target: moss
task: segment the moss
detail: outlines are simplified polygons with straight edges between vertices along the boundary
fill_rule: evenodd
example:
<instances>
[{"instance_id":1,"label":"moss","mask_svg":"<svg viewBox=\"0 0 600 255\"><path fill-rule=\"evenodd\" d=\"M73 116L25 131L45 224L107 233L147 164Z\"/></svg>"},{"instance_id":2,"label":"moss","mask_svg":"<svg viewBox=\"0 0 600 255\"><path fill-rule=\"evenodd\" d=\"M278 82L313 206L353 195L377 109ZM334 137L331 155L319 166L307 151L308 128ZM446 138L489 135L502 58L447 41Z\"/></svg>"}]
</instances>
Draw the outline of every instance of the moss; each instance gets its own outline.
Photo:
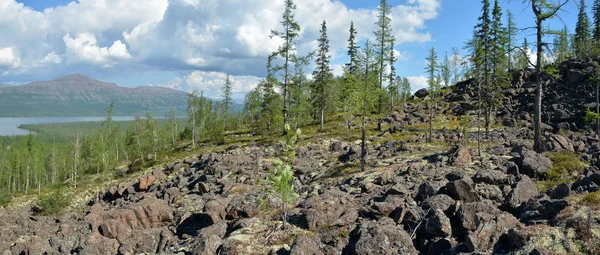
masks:
<instances>
[{"instance_id":1,"label":"moss","mask_svg":"<svg viewBox=\"0 0 600 255\"><path fill-rule=\"evenodd\" d=\"M551 160L553 164L552 168L548 170L548 181L552 181L560 183L567 182L574 179L578 175L582 173L586 166L586 163L580 159L574 152L566 151L559 152L554 152L546 153L546 156Z\"/></svg>"},{"instance_id":2,"label":"moss","mask_svg":"<svg viewBox=\"0 0 600 255\"><path fill-rule=\"evenodd\" d=\"M589 193L584 196L581 201L586 204L591 205L600 205L600 191L596 191L596 192Z\"/></svg>"}]
</instances>

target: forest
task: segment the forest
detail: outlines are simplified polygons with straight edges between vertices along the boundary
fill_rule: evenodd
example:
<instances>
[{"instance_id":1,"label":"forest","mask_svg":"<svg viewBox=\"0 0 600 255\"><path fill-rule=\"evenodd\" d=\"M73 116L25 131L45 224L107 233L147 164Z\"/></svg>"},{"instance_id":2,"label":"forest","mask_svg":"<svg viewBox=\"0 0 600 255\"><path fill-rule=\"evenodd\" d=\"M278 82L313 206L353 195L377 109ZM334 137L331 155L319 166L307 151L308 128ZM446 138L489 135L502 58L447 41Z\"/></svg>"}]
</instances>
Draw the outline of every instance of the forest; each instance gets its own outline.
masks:
<instances>
[{"instance_id":1,"label":"forest","mask_svg":"<svg viewBox=\"0 0 600 255\"><path fill-rule=\"evenodd\" d=\"M106 120L99 124L54 124L37 131L35 126L24 127L40 134L14 137L0 137L0 200L6 201L16 194L27 194L51 186L69 185L74 187L87 176L107 172L114 173L119 166L149 166L164 159L169 153L188 146L195 148L202 144L223 144L228 139L244 136L276 137L299 128L313 129L324 134L341 131L348 137L358 135L362 141L361 156L365 155L366 132L381 132L383 118L413 97L409 79L398 75L393 65L397 60L394 54L395 40L391 23L391 8L386 0L381 0L378 11L374 41L357 42L354 23L349 24L347 54L349 58L342 76L334 76L330 62L329 41L326 21L322 21L317 50L300 56L295 45L301 28L295 19L295 3L291 0L286 0L280 23L282 30L272 30L271 35L283 38L283 44L266 59L267 74L245 98L245 108L241 111L232 111L232 81L229 75L223 83L222 101L218 103L204 96L203 92L189 93L187 120L176 119L174 110L161 122L149 113L130 123L117 123L112 120L113 104L106 107ZM500 101L501 89L510 85L510 70L533 68L539 73L556 73L556 64L571 57L587 57L600 55L600 1L594 1L592 22L587 16L585 2L581 0L576 30L573 34L565 28L557 30L547 29L543 22L556 16L558 10L567 2L533 1L529 2L536 16L536 40L533 45L525 39L522 43L516 41L517 25L511 12L503 13L498 0L483 0L482 10L471 40L440 57L434 48L430 50L424 73L428 76L427 103L429 110L428 142L432 142L434 130L432 126L438 114L436 105L446 88L463 80L476 79L478 83L478 114L475 122L487 130L494 124L492 113ZM536 148L539 138L539 109L536 108ZM536 50L537 61L530 61L529 48ZM376 119L378 124L374 127L366 126L366 119ZM311 78L305 75L308 66L315 66ZM537 96L542 92L538 74ZM542 104L540 95L535 103ZM542 41L550 38L552 42ZM365 167L362 159L361 168Z\"/></svg>"}]
</instances>

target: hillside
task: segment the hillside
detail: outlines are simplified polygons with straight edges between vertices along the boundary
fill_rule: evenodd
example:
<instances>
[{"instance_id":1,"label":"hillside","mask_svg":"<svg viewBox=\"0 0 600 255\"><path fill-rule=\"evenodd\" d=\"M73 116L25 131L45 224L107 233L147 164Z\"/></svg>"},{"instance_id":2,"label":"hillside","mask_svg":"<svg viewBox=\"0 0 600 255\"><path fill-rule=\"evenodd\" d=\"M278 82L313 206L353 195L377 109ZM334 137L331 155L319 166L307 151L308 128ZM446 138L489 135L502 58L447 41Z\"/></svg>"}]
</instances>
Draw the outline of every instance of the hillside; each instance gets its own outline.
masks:
<instances>
[{"instance_id":1,"label":"hillside","mask_svg":"<svg viewBox=\"0 0 600 255\"><path fill-rule=\"evenodd\" d=\"M119 179L97 176L91 182L63 192L74 199L66 214L58 216L38 216L44 210L34 199L18 198L9 209L0 209L0 251L35 254L66 252L82 254L175 254L493 254L600 254L600 238L600 141L591 135L581 118L581 109L593 98L588 83L594 60L570 60L558 66L558 76L544 75L547 99L544 103L545 155L532 151L531 100L532 72L527 70L514 72L512 86L504 90L503 106L494 111L496 122L482 139L482 155L478 156L473 92L477 85L470 79L447 89L434 122L434 142L426 144L424 132L429 106L426 92L421 92L386 117L384 133L375 131L376 118L368 118L367 170L362 172L358 169L360 144L356 139L358 128L347 137L340 119L327 123L326 132L317 132L317 126L306 127L295 149L296 158L293 162L294 191L299 195L292 200L286 229L281 217L282 200L269 191L270 187L266 180L283 145L272 137L261 137L242 132L227 133L228 143L218 146L208 141L195 150L184 142L177 153L153 166Z\"/></svg>"},{"instance_id":2,"label":"hillside","mask_svg":"<svg viewBox=\"0 0 600 255\"><path fill-rule=\"evenodd\" d=\"M105 114L104 110L114 98L115 102L114 115L131 116L144 113L146 105L150 111L156 114L165 115L172 106L180 115L185 114L187 93L162 87L144 87L131 88L121 87L113 83L104 82L80 75L75 74L57 78L49 81L40 81L18 86L0 87L0 117L70 116L101 116Z\"/></svg>"}]
</instances>

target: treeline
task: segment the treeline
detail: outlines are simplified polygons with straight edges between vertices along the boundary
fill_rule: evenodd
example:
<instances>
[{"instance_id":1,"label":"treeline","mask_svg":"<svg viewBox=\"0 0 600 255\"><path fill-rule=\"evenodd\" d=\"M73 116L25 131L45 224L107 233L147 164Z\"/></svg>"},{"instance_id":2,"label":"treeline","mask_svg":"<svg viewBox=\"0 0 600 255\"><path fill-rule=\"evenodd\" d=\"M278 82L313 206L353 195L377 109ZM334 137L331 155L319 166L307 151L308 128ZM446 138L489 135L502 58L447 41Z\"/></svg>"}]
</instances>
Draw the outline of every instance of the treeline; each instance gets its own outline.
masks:
<instances>
[{"instance_id":1,"label":"treeline","mask_svg":"<svg viewBox=\"0 0 600 255\"><path fill-rule=\"evenodd\" d=\"M58 131L24 136L8 136L0 137L0 200L5 200L12 194L18 193L27 194L33 191L39 191L45 187L53 185L70 185L76 187L84 175L101 173L114 170L119 164L134 162L138 162L138 166L149 165L166 154L170 150L177 145L184 135L178 129L181 125L181 120L177 120L173 110L165 120L158 121L148 111L143 118L138 116L123 131L121 125L112 120L113 103L106 110L106 117L99 128L68 135L57 135Z\"/></svg>"},{"instance_id":2,"label":"treeline","mask_svg":"<svg viewBox=\"0 0 600 255\"><path fill-rule=\"evenodd\" d=\"M283 42L277 50L268 56L266 65L267 75L246 97L245 107L249 125L256 133L263 134L286 133L285 125L289 125L292 129L317 123L321 132L325 130L324 124L333 118L342 117L348 129L359 123L355 118L368 114L379 119L378 129L381 129L381 118L400 102L407 100L411 93L410 83L407 78L398 76L394 66L397 57L394 50L395 42L391 21L391 9L386 0L382 0L378 9L378 17L374 33L376 41L366 41L362 47L358 45L357 32L353 23L349 24L349 33L347 50L349 61L343 68L344 73L340 76L334 76L331 64L330 48L326 22L322 20L317 50L303 55L296 50L296 43L301 29L295 19L294 14L296 7L292 0L285 0L285 9L280 22L282 30L272 30L271 37L280 37ZM309 65L314 67L311 80L305 76L305 71Z\"/></svg>"}]
</instances>

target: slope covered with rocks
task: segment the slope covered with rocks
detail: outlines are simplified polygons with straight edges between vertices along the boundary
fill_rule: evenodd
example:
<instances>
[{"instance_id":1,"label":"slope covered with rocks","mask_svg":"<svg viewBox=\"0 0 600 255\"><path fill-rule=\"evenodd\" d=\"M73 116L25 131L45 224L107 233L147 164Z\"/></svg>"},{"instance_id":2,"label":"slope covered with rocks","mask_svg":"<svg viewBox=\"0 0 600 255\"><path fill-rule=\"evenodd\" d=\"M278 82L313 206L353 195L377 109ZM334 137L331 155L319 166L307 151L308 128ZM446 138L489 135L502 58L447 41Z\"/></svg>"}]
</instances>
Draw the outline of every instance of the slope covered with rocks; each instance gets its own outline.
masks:
<instances>
[{"instance_id":1,"label":"slope covered with rocks","mask_svg":"<svg viewBox=\"0 0 600 255\"><path fill-rule=\"evenodd\" d=\"M362 173L358 168L360 142L326 133L305 136L295 149L297 157L292 167L296 178L294 187L298 196L290 207L287 228L283 227L281 216L282 200L269 195L265 179L282 147L280 143L244 144L206 150L149 169L131 179L108 185L87 198L82 210L51 216L37 216L31 206L0 208L0 254L330 254L600 254L600 201L599 140L589 134L582 119L585 105L595 101L593 87L586 81L592 74L591 61L573 61L559 65L559 78L547 76L543 119L546 125L545 142L548 153L538 154L532 150L531 105L532 72L524 71L515 73L512 86L503 91L505 101L495 114L496 123L487 136L482 136L482 157L476 156L475 132L464 133L463 129L474 131L473 122L459 123L458 119L473 119L475 84L471 81L459 83L444 95L445 102L437 104L439 113L436 117L434 143L425 144L427 101L418 98L428 96L424 90L417 93L416 98L385 118L386 131L381 133L370 132L367 157L368 169ZM377 120L371 119L370 126L375 126Z\"/></svg>"}]
</instances>

